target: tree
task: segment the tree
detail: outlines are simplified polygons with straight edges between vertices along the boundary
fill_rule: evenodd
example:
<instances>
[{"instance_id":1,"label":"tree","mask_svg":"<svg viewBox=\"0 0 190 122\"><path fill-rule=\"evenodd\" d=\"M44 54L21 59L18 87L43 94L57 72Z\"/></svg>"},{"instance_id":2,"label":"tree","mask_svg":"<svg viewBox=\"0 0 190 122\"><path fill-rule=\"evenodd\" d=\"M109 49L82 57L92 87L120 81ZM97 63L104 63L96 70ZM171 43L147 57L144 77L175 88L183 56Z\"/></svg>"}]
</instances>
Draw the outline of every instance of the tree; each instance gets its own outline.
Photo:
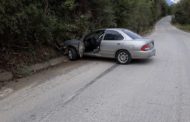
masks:
<instances>
[{"instance_id":1,"label":"tree","mask_svg":"<svg viewBox=\"0 0 190 122\"><path fill-rule=\"evenodd\" d=\"M116 0L92 0L88 1L84 0L41 0L43 1L35 0L0 0L0 36L1 46L3 45L10 48L14 46L20 47L33 46L48 44L52 45L57 41L63 41L69 39L76 38L80 38L84 32L100 28L117 27L129 28L137 32L140 32L145 30L154 24L154 22L162 16L166 14L166 6L164 0ZM185 14L184 17L187 17L185 12L181 12ZM189 7L186 5L186 10Z\"/></svg>"},{"instance_id":2,"label":"tree","mask_svg":"<svg viewBox=\"0 0 190 122\"><path fill-rule=\"evenodd\" d=\"M181 2L180 2L176 5L173 7L173 12L175 16L175 20L174 21L178 22L176 23L185 24L190 24L190 6L189 8L190 4L190 1L188 0L181 0Z\"/></svg>"}]
</instances>

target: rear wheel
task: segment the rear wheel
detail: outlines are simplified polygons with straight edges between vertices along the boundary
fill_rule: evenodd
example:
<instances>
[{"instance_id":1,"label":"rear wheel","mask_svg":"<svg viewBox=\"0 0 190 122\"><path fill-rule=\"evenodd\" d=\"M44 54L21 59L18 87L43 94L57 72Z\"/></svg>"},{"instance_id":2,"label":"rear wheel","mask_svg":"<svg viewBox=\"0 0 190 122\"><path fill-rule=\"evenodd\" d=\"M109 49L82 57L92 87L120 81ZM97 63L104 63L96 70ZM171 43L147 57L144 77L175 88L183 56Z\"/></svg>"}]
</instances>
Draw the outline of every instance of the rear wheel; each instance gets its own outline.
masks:
<instances>
[{"instance_id":1,"label":"rear wheel","mask_svg":"<svg viewBox=\"0 0 190 122\"><path fill-rule=\"evenodd\" d=\"M71 60L76 60L78 58L78 54L76 50L73 48L69 48L68 51L68 58Z\"/></svg>"},{"instance_id":2,"label":"rear wheel","mask_svg":"<svg viewBox=\"0 0 190 122\"><path fill-rule=\"evenodd\" d=\"M130 53L129 52L125 50L123 50L119 51L116 55L116 59L119 64L129 64L130 63L132 59Z\"/></svg>"}]
</instances>

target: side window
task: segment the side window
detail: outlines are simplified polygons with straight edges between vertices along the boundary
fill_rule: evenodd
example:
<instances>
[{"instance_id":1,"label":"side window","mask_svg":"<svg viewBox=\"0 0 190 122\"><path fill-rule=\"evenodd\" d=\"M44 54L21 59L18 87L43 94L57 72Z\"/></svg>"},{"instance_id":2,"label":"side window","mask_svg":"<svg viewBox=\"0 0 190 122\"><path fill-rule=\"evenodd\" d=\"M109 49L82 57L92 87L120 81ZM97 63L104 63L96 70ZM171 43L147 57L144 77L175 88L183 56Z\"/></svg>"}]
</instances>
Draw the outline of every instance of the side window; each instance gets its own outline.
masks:
<instances>
[{"instance_id":1,"label":"side window","mask_svg":"<svg viewBox=\"0 0 190 122\"><path fill-rule=\"evenodd\" d=\"M106 33L104 39L105 40L123 40L124 38L119 32L111 30L110 30L106 31Z\"/></svg>"}]
</instances>

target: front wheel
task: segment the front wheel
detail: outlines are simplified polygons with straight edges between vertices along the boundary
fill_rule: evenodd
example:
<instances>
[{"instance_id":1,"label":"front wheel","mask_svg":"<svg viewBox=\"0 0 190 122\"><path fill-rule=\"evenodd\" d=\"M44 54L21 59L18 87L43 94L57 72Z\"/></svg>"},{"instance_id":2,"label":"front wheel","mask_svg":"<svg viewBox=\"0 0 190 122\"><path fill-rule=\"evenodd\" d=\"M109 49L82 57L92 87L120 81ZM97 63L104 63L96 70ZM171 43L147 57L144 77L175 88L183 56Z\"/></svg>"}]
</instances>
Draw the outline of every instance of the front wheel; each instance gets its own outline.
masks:
<instances>
[{"instance_id":1,"label":"front wheel","mask_svg":"<svg viewBox=\"0 0 190 122\"><path fill-rule=\"evenodd\" d=\"M131 56L128 51L122 50L120 51L116 54L116 59L119 64L129 64L130 63L132 59Z\"/></svg>"},{"instance_id":2,"label":"front wheel","mask_svg":"<svg viewBox=\"0 0 190 122\"><path fill-rule=\"evenodd\" d=\"M68 56L69 60L76 60L78 58L78 54L76 50L73 48L69 48L68 51Z\"/></svg>"}]
</instances>

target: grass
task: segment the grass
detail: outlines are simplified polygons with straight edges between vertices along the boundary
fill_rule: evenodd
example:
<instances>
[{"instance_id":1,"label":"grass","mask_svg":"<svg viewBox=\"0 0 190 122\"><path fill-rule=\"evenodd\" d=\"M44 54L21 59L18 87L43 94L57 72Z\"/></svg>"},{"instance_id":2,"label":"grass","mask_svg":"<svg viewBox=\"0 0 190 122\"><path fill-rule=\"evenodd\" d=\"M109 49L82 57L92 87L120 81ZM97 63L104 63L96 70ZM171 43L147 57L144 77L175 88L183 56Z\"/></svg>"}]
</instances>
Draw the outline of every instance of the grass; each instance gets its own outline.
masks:
<instances>
[{"instance_id":1,"label":"grass","mask_svg":"<svg viewBox=\"0 0 190 122\"><path fill-rule=\"evenodd\" d=\"M187 32L190 32L190 24L183 25L179 24L174 24L176 27Z\"/></svg>"}]
</instances>

